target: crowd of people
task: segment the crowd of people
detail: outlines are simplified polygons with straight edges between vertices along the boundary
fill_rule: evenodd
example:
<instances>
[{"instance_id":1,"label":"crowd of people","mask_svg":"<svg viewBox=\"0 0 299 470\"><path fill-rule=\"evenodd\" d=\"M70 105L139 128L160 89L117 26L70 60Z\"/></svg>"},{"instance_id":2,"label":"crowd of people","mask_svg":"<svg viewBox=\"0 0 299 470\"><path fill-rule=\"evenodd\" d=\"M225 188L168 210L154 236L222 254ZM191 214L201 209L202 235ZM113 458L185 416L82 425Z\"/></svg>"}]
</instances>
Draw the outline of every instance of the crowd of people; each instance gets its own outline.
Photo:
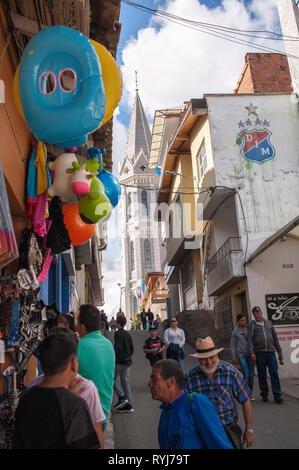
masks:
<instances>
[{"instance_id":1,"label":"crowd of people","mask_svg":"<svg viewBox=\"0 0 299 470\"><path fill-rule=\"evenodd\" d=\"M267 367L270 373L273 396L276 404L282 404L281 391L275 350L282 365L283 357L273 324L264 318L259 306L252 308L254 319L248 326L245 314L239 314L231 340L231 350L234 366L218 359L222 348L216 346L211 337L196 339L195 353L190 355L198 361L196 366L184 373L184 356L185 334L176 317L172 317L162 339L156 334L161 320L148 315L145 311L149 337L144 341L143 350L152 368L148 385L153 399L161 402L161 414L158 429L158 440L161 449L233 449L253 446L254 438L251 403L253 396L254 368L256 364L262 401L267 403L269 392L267 377ZM42 374L31 382L20 397L15 416L14 448L42 449L59 448L104 448L103 436L112 406L113 392L117 395L117 401L112 410L119 413L134 413L130 381L134 345L130 334L125 328L127 320L121 311L111 326L114 332L114 344L101 333L102 313L93 304L80 305L76 323L73 313L60 315L56 326L39 347L38 354ZM245 425L244 431L240 428L237 403L241 404ZM239 362L241 372L236 367ZM162 358L166 350L166 359Z\"/></svg>"}]
</instances>

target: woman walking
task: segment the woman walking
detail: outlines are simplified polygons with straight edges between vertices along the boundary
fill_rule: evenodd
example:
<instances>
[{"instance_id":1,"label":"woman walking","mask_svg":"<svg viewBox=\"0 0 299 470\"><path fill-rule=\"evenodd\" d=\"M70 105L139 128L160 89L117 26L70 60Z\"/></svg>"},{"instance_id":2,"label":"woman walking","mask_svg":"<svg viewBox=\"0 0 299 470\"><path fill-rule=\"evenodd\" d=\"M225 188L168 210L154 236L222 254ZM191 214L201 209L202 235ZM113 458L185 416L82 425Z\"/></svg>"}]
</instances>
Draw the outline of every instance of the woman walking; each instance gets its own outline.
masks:
<instances>
[{"instance_id":1,"label":"woman walking","mask_svg":"<svg viewBox=\"0 0 299 470\"><path fill-rule=\"evenodd\" d=\"M178 327L178 321L176 317L171 317L170 322L170 328L166 329L164 333L164 343L167 347L166 358L173 359L177 361L183 367L184 351L183 347L185 343L185 335L183 330Z\"/></svg>"},{"instance_id":2,"label":"woman walking","mask_svg":"<svg viewBox=\"0 0 299 470\"><path fill-rule=\"evenodd\" d=\"M239 362L244 378L252 392L253 389L254 377L254 367L255 365L250 356L248 338L248 327L246 317L242 312L237 315L237 320L238 324L234 329L232 333L231 344L231 351L234 364L236 364ZM250 400L255 400L252 396Z\"/></svg>"}]
</instances>

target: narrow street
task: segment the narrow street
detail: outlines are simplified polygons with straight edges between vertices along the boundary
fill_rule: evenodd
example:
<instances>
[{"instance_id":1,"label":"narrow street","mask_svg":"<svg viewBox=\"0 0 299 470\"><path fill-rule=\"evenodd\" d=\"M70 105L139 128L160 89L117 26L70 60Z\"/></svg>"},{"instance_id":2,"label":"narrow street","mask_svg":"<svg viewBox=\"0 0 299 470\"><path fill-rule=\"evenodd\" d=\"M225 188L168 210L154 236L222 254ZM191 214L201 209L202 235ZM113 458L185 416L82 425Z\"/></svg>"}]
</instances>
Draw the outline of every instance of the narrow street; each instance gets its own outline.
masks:
<instances>
[{"instance_id":1,"label":"narrow street","mask_svg":"<svg viewBox=\"0 0 299 470\"><path fill-rule=\"evenodd\" d=\"M124 414L112 412L112 421L114 429L114 449L158 449L157 429L160 413L159 402L153 401L147 384L150 376L151 368L143 353L143 344L148 332L142 331L130 331L134 344L135 352L133 358L133 365L131 371L131 379L134 413ZM252 403L253 409L253 421L255 433L255 440L254 449L299 449L298 425L299 421L299 400L283 394L284 404L279 406L273 402L270 394L268 403L263 403L260 399L257 384L257 377L255 377L255 393L256 401ZM190 345L185 345L185 352L186 356L184 363L185 371L196 365L196 360L187 356L194 351ZM243 420L241 407L239 407L241 424ZM113 333L109 332L108 336L113 342ZM162 337L162 331L159 329L158 336ZM282 380L282 391L284 389Z\"/></svg>"}]
</instances>

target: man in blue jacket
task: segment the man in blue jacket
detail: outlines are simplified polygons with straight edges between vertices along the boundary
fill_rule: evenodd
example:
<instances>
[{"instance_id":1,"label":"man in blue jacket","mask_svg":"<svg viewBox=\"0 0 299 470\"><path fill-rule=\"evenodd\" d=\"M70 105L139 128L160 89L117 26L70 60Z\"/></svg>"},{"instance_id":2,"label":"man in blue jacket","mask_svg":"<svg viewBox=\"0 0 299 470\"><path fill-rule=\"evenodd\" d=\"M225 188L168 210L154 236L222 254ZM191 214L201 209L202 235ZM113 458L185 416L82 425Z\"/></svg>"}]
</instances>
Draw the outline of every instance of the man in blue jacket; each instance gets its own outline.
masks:
<instances>
[{"instance_id":1,"label":"man in blue jacket","mask_svg":"<svg viewBox=\"0 0 299 470\"><path fill-rule=\"evenodd\" d=\"M151 376L148 385L151 389L152 399L162 401L161 409L162 409L159 423L158 432L158 437L160 449L231 449L233 448L227 437L220 420L217 410L209 399L203 395L199 394L190 395L183 389L184 383L184 373L177 361L170 359L157 361L153 366Z\"/></svg>"}]
</instances>

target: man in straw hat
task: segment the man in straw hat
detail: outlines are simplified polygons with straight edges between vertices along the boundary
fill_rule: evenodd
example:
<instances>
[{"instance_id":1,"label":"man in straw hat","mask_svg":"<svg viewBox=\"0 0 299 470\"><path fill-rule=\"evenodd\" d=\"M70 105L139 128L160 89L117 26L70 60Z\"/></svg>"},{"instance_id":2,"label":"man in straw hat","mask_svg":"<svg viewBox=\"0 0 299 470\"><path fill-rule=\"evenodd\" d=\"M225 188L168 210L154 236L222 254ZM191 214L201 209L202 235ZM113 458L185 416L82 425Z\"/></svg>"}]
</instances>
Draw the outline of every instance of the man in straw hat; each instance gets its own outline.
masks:
<instances>
[{"instance_id":1,"label":"man in straw hat","mask_svg":"<svg viewBox=\"0 0 299 470\"><path fill-rule=\"evenodd\" d=\"M238 370L232 366L219 360L218 353L224 348L217 348L210 336L203 339L199 338L196 342L196 354L189 355L198 359L198 365L185 374L185 389L190 393L196 392L206 395L214 404L217 408L222 423L227 426L241 439L242 431L238 424L238 416L236 400L242 405L246 428L243 435L243 441L249 447L253 444L254 438L252 424L252 412L250 400L251 391Z\"/></svg>"}]
</instances>

